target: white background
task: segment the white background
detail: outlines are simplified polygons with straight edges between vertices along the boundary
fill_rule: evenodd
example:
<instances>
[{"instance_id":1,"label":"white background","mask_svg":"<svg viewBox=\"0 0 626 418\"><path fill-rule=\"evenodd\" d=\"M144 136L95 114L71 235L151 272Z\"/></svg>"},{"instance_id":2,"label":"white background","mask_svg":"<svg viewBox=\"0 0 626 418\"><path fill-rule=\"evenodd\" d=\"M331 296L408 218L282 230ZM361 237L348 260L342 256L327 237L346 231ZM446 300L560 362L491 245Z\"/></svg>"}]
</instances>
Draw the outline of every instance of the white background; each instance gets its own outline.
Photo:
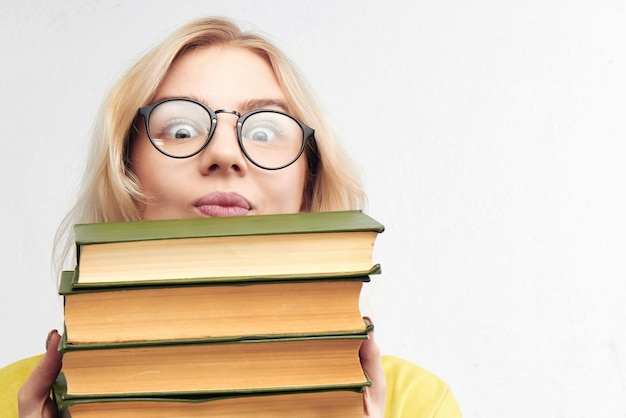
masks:
<instances>
[{"instance_id":1,"label":"white background","mask_svg":"<svg viewBox=\"0 0 626 418\"><path fill-rule=\"evenodd\" d=\"M86 149L85 143L97 108L113 81L142 53L186 20L209 15L226 15L271 37L295 60L330 113L345 146L361 168L369 199L369 213L387 227L376 243L375 257L384 270L368 284L362 307L375 321L378 341L384 352L407 358L435 372L450 384L466 417L625 417L626 413L626 271L625 253L626 216L626 13L624 1L372 1L318 0L314 1L58 1L4 0L0 17L0 177L2 264L0 299L0 366L42 352L47 331L61 326L61 308L49 262L53 234L76 191Z\"/></svg>"}]
</instances>

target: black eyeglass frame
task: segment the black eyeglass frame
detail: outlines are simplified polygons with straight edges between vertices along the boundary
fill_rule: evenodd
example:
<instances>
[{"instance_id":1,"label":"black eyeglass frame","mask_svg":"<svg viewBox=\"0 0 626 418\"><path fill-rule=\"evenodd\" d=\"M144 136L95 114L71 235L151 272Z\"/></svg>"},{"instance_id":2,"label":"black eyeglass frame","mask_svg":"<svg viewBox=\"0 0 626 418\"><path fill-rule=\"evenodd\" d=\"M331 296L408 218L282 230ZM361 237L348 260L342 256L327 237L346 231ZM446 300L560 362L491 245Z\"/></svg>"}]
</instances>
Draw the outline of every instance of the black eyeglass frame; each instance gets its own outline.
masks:
<instances>
[{"instance_id":1,"label":"black eyeglass frame","mask_svg":"<svg viewBox=\"0 0 626 418\"><path fill-rule=\"evenodd\" d=\"M171 98L165 99L138 109L138 115L143 118L147 135L153 146L161 153L169 157L177 159L183 159L192 157L203 151L211 141L217 125L217 114L222 113L237 115L236 130L239 147L249 162L262 169L269 170L279 170L287 167L296 162L302 155L309 141L315 141L315 133L314 129L308 126L294 116L284 112L272 109L258 109L242 114L237 111L228 109L219 109L215 111L203 103L191 98L179 97L181 98ZM191 154L183 156L172 155L157 146L151 135L149 127L149 121L152 111L158 106L169 101L184 101L193 103L199 105L210 115L211 121L211 125L210 130L204 143L199 149ZM288 163L278 167L265 167L254 160L248 153L243 145L242 132L242 127L247 118L262 112L269 112L283 115L288 117L297 123L300 127L303 134L302 143L299 151L295 157Z\"/></svg>"}]
</instances>

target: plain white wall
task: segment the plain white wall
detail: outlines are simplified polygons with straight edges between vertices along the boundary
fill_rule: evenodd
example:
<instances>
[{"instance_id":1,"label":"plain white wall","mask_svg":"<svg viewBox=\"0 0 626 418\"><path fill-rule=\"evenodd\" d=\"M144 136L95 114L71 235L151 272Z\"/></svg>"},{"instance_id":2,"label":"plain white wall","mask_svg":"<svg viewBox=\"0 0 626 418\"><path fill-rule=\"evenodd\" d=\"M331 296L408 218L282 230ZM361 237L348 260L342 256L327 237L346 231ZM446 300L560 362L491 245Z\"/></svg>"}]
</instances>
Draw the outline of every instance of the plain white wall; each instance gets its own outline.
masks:
<instances>
[{"instance_id":1,"label":"plain white wall","mask_svg":"<svg viewBox=\"0 0 626 418\"><path fill-rule=\"evenodd\" d=\"M383 275L373 276L363 300L364 311L373 317L382 351L409 359L441 375L451 385L466 417L626 417L626 312L625 213L626 11L624 1L384 1L318 0L314 2L278 1L52 1L5 1L0 19L0 182L3 280L0 295L0 366L42 352L47 331L62 326L62 313L49 263L53 235L77 188L87 137L96 110L110 85L140 54L186 20L207 15L227 15L273 38L296 61L330 113L344 144L361 168L369 199L369 213L387 226L376 245L375 259L383 265Z\"/></svg>"}]
</instances>

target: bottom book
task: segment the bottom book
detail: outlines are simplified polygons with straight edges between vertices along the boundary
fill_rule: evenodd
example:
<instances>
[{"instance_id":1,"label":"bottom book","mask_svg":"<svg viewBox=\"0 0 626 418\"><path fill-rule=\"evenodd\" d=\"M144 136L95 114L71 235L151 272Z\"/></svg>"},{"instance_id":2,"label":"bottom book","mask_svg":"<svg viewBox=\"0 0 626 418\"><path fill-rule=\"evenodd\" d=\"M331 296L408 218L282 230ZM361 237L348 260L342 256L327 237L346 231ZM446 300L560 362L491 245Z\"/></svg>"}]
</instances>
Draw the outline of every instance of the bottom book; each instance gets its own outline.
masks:
<instances>
[{"instance_id":1,"label":"bottom book","mask_svg":"<svg viewBox=\"0 0 626 418\"><path fill-rule=\"evenodd\" d=\"M64 388L63 382L59 381L53 388L61 418L168 418L172 417L187 418L207 417L236 418L285 418L289 417L308 418L340 418L363 417L363 395L360 391L342 390L263 394L208 398L107 398L101 399L63 400Z\"/></svg>"}]
</instances>

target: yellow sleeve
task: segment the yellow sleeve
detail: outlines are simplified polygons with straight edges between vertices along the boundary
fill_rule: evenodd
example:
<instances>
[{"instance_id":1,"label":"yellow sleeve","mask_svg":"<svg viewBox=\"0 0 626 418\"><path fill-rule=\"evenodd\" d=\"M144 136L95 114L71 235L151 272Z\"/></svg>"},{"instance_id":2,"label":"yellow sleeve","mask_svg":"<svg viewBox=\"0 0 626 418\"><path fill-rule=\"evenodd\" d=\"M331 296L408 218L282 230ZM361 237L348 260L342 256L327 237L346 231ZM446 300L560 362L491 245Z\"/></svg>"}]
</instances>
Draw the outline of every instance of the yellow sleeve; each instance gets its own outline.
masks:
<instances>
[{"instance_id":1,"label":"yellow sleeve","mask_svg":"<svg viewBox=\"0 0 626 418\"><path fill-rule=\"evenodd\" d=\"M5 418L18 418L17 401L17 397L19 389L31 373L43 355L42 355L27 358L8 365L0 369L0 417Z\"/></svg>"},{"instance_id":2,"label":"yellow sleeve","mask_svg":"<svg viewBox=\"0 0 626 418\"><path fill-rule=\"evenodd\" d=\"M462 416L458 405L447 384L430 372L408 361L392 356L382 356L383 366L387 383L387 392L385 418L461 418Z\"/></svg>"}]
</instances>

